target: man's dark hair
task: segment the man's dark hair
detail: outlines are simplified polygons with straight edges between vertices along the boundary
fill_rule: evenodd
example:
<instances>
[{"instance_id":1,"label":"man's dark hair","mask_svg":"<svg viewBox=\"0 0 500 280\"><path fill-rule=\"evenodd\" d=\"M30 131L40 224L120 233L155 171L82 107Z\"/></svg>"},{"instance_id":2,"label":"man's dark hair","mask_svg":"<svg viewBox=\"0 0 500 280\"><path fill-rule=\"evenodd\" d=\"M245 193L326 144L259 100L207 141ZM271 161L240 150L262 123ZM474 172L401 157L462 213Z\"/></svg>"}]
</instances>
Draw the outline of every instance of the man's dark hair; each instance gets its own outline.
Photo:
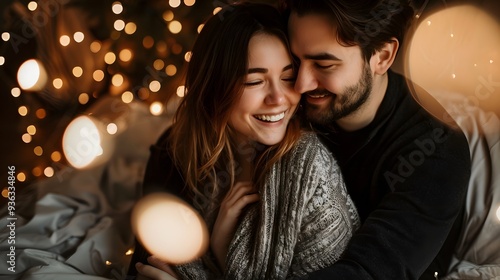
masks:
<instances>
[{"instance_id":1,"label":"man's dark hair","mask_svg":"<svg viewBox=\"0 0 500 280\"><path fill-rule=\"evenodd\" d=\"M395 38L403 45L404 36L413 19L414 11L408 0L373 0L369 1L349 0L281 0L280 5L287 15L291 13L295 13L299 16L311 14L316 14L327 15L338 26L337 37L339 43L347 46L360 45L364 58L367 60L386 43Z\"/></svg>"}]
</instances>

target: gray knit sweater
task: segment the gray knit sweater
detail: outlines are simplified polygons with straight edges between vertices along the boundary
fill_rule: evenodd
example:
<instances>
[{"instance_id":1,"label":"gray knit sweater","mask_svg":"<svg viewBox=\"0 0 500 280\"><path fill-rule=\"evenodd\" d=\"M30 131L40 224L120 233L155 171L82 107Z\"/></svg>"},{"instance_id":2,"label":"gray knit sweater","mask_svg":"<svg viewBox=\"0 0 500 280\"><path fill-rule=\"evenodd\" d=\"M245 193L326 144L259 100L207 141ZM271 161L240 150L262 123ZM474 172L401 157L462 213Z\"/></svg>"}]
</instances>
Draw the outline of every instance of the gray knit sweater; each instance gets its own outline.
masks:
<instances>
[{"instance_id":1,"label":"gray knit sweater","mask_svg":"<svg viewBox=\"0 0 500 280\"><path fill-rule=\"evenodd\" d=\"M338 165L328 150L323 146L314 133L304 133L296 146L290 152L274 165L266 177L265 183L260 191L260 203L253 204L243 216L230 245L223 279L279 279L304 278L308 273L330 265L340 258L353 233L359 226L359 216L346 190ZM178 274L184 279L212 279L219 278L204 265L201 260L177 267Z\"/></svg>"}]
</instances>

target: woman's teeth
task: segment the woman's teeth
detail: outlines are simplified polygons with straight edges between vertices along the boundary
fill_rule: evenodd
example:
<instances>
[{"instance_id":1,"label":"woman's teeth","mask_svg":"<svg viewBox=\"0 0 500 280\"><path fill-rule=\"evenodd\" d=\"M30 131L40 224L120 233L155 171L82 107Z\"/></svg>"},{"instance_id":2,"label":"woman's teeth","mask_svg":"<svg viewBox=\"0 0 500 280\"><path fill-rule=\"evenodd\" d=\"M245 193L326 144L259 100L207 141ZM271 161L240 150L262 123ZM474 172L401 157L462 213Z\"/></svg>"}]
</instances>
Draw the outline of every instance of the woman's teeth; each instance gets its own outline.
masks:
<instances>
[{"instance_id":1,"label":"woman's teeth","mask_svg":"<svg viewBox=\"0 0 500 280\"><path fill-rule=\"evenodd\" d=\"M263 121L270 122L276 122L282 120L284 118L285 114L283 111L282 113L275 115L255 115L256 118Z\"/></svg>"}]
</instances>

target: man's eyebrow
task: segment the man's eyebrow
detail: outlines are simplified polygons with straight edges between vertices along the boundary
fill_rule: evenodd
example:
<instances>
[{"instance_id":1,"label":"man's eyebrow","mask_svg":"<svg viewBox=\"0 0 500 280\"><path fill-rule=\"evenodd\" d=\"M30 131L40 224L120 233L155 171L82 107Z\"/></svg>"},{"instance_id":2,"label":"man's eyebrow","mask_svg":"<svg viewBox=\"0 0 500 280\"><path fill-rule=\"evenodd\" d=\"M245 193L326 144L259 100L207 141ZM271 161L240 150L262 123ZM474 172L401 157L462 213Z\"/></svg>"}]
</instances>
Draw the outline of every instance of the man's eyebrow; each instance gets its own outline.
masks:
<instances>
[{"instance_id":1,"label":"man's eyebrow","mask_svg":"<svg viewBox=\"0 0 500 280\"><path fill-rule=\"evenodd\" d=\"M341 61L341 59L332 54L328 53L320 53L318 54L312 54L314 55L308 54L307 54L303 56L307 59L314 60L332 60Z\"/></svg>"}]
</instances>

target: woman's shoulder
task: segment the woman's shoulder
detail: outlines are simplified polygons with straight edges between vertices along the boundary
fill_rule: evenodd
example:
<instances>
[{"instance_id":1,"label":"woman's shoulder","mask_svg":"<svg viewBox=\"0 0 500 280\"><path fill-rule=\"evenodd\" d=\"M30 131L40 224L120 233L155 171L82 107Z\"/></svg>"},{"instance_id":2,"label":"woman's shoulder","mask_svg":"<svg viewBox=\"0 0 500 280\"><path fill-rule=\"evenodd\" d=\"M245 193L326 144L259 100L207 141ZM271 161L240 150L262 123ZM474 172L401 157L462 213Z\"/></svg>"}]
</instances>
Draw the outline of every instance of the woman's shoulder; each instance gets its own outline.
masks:
<instances>
[{"instance_id":1,"label":"woman's shoulder","mask_svg":"<svg viewBox=\"0 0 500 280\"><path fill-rule=\"evenodd\" d=\"M303 131L301 135L291 153L293 157L299 157L314 158L318 160L322 159L325 160L336 162L331 153L326 146L322 143L320 139L315 132L307 131Z\"/></svg>"}]
</instances>

